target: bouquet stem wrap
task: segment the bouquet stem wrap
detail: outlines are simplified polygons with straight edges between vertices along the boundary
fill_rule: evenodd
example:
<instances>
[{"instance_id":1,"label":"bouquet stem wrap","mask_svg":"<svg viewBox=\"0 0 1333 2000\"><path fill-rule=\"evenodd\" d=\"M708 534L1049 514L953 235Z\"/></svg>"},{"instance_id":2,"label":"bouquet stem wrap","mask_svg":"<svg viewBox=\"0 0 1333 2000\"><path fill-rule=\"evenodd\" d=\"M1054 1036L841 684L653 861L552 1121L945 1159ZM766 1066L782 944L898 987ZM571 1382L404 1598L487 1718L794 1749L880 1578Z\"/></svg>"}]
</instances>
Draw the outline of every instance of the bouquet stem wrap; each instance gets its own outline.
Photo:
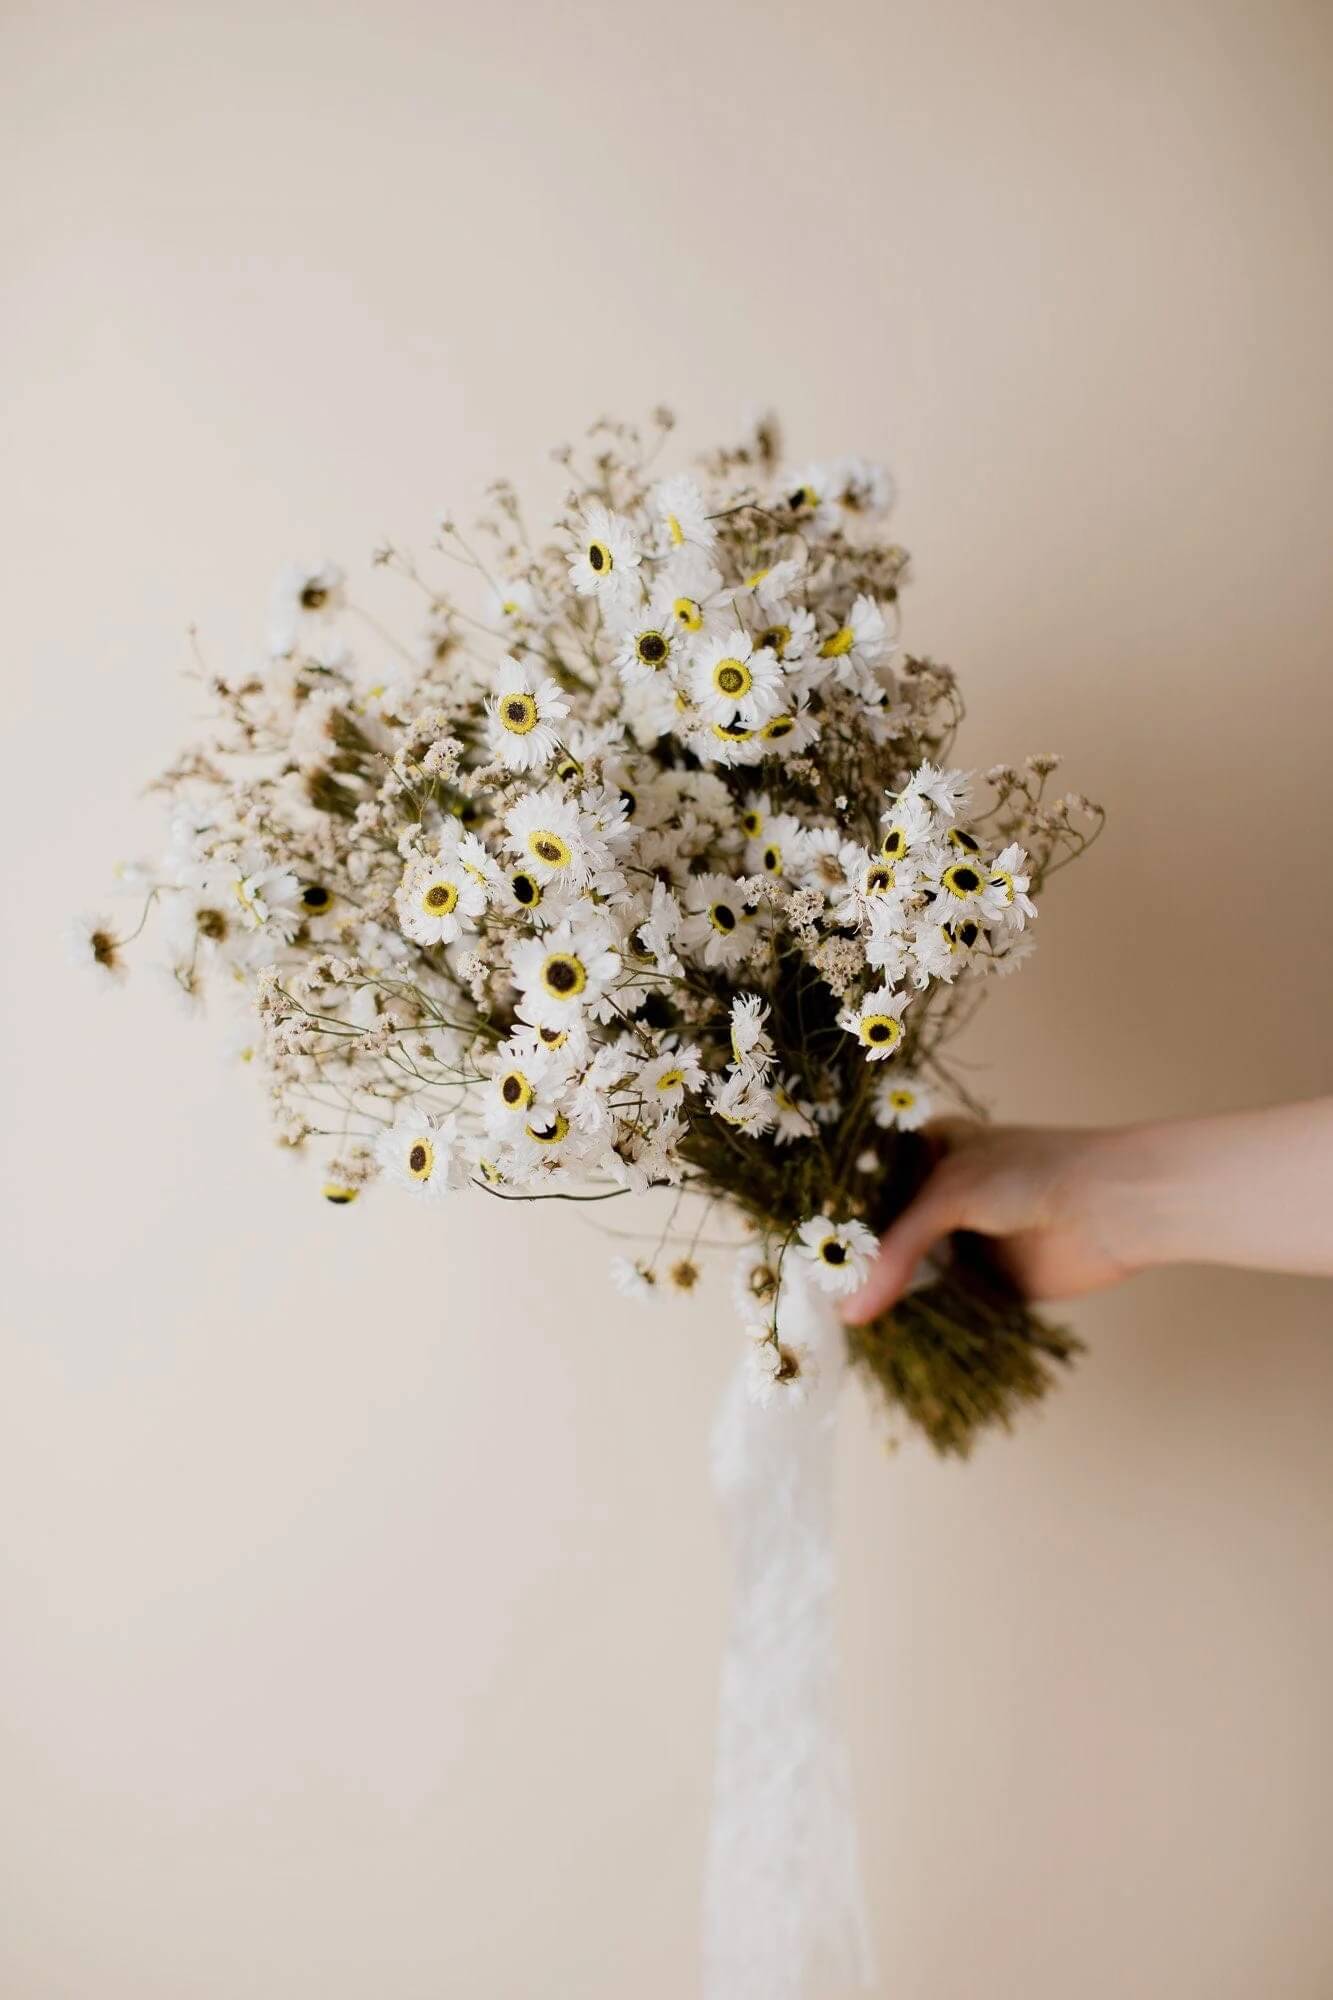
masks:
<instances>
[{"instance_id":1,"label":"bouquet stem wrap","mask_svg":"<svg viewBox=\"0 0 1333 2000\"><path fill-rule=\"evenodd\" d=\"M837 1679L833 1609L832 1476L838 1402L845 1368L845 1339L832 1304L791 1271L781 1293L783 1334L806 1351L812 1384L804 1400L761 1409L749 1398L743 1369L728 1387L713 1434L713 1482L726 1518L735 1572L731 1627L722 1673L715 1783L704 1912L704 2000L800 2000L809 1993L872 1981L872 1961L846 1748L836 1711Z\"/></svg>"}]
</instances>

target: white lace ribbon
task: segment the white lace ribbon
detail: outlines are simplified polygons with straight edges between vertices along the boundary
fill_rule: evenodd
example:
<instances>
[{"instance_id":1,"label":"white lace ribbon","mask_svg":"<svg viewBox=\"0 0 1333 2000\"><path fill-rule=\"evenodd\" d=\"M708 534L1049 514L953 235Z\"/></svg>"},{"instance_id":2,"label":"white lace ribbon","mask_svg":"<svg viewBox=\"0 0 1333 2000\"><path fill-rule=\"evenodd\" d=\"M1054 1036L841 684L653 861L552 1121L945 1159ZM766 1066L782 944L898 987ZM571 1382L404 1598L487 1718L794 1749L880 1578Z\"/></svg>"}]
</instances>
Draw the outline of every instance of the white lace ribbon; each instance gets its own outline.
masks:
<instances>
[{"instance_id":1,"label":"white lace ribbon","mask_svg":"<svg viewBox=\"0 0 1333 2000\"><path fill-rule=\"evenodd\" d=\"M847 1754L836 1710L837 1682L833 1615L832 1468L837 1406L845 1367L845 1341L832 1304L798 1273L784 1276L780 1320L783 1339L808 1351L817 1370L812 1387L801 1404L758 1407L748 1397L743 1367L729 1385L713 1434L713 1482L726 1517L735 1571L730 1634L722 1672L714 1795L704 1911L704 2000L800 2000L809 1993L872 1980L873 1971Z\"/></svg>"}]
</instances>

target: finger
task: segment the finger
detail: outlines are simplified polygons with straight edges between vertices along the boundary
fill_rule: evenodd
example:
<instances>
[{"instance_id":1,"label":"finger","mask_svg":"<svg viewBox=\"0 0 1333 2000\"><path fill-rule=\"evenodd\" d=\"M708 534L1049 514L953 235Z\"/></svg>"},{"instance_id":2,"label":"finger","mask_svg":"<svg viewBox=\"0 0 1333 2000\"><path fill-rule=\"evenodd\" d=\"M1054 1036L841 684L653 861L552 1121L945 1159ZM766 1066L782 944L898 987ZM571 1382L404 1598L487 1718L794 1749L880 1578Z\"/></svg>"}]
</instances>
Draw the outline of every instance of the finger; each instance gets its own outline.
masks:
<instances>
[{"instance_id":1,"label":"finger","mask_svg":"<svg viewBox=\"0 0 1333 2000\"><path fill-rule=\"evenodd\" d=\"M875 1260L862 1287L842 1304L842 1318L850 1324L863 1324L894 1303L906 1289L920 1261L935 1243L952 1232L961 1223L961 1191L954 1176L938 1168L911 1204L884 1234Z\"/></svg>"}]
</instances>

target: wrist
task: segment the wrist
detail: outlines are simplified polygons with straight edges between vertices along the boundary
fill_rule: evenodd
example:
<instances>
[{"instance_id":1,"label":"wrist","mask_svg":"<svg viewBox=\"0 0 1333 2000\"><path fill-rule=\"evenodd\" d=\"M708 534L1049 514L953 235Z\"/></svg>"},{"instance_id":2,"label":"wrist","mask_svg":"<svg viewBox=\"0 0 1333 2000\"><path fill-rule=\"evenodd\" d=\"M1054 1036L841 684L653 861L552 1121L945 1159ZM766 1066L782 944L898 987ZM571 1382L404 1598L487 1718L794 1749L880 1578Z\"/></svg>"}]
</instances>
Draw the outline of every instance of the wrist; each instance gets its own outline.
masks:
<instances>
[{"instance_id":1,"label":"wrist","mask_svg":"<svg viewBox=\"0 0 1333 2000\"><path fill-rule=\"evenodd\" d=\"M1092 1129L1082 1135L1073 1175L1073 1192L1082 1225L1108 1261L1125 1275L1173 1261L1176 1199L1172 1164L1162 1143L1163 1127L1144 1125Z\"/></svg>"}]
</instances>

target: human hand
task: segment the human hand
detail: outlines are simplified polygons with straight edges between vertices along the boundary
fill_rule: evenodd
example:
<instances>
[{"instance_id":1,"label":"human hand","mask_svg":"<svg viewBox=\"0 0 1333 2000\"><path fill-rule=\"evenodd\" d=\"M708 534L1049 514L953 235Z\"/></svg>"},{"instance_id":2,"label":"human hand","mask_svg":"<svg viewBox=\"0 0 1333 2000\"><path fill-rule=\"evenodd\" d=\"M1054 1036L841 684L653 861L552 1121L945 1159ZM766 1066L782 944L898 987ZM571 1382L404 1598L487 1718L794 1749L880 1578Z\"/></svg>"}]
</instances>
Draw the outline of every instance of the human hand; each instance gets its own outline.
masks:
<instances>
[{"instance_id":1,"label":"human hand","mask_svg":"<svg viewBox=\"0 0 1333 2000\"><path fill-rule=\"evenodd\" d=\"M991 1238L994 1259L1028 1299L1066 1298L1117 1282L1138 1267L1130 1246L1126 1196L1136 1181L1125 1133L993 1126L960 1120L933 1123L926 1133L936 1150L936 1161L920 1192L885 1234L866 1283L842 1305L843 1319L860 1325L887 1309L906 1289L922 1258L936 1243L959 1229Z\"/></svg>"}]
</instances>

